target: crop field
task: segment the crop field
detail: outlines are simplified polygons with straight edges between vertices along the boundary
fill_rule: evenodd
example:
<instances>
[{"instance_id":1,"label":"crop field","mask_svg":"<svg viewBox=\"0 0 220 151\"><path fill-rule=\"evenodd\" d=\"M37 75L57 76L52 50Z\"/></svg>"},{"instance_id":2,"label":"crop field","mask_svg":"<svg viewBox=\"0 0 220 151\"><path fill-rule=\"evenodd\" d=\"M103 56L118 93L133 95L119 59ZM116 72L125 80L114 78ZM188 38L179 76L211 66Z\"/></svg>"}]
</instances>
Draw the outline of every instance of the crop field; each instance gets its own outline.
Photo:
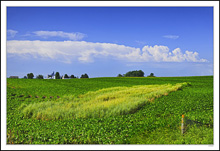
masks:
<instances>
[{"instance_id":1,"label":"crop field","mask_svg":"<svg viewBox=\"0 0 220 151\"><path fill-rule=\"evenodd\" d=\"M134 78L122 77L112 78L108 77L102 78L74 79L7 79L7 144L213 144L213 76L200 76L196 77L152 77ZM185 116L184 121L184 134L181 134L181 119L183 114Z\"/></svg>"}]
</instances>

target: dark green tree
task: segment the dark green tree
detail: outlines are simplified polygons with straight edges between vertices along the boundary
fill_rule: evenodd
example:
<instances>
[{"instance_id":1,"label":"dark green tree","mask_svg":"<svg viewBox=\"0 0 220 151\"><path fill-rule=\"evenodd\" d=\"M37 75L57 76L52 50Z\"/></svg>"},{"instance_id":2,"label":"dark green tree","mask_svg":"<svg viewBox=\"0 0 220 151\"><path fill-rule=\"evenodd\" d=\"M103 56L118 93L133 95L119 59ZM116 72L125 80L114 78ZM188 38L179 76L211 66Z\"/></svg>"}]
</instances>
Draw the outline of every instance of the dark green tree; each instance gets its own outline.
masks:
<instances>
[{"instance_id":1,"label":"dark green tree","mask_svg":"<svg viewBox=\"0 0 220 151\"><path fill-rule=\"evenodd\" d=\"M154 73L151 73L150 76L153 77L154 75Z\"/></svg>"},{"instance_id":2,"label":"dark green tree","mask_svg":"<svg viewBox=\"0 0 220 151\"><path fill-rule=\"evenodd\" d=\"M130 71L125 74L125 77L144 77L144 72L141 70L137 70L139 71L136 70L134 71Z\"/></svg>"},{"instance_id":3,"label":"dark green tree","mask_svg":"<svg viewBox=\"0 0 220 151\"><path fill-rule=\"evenodd\" d=\"M85 73L86 74L82 74L80 78L89 78L89 76Z\"/></svg>"},{"instance_id":4,"label":"dark green tree","mask_svg":"<svg viewBox=\"0 0 220 151\"><path fill-rule=\"evenodd\" d=\"M56 72L55 77L55 79L60 79L60 75L59 72Z\"/></svg>"},{"instance_id":5,"label":"dark green tree","mask_svg":"<svg viewBox=\"0 0 220 151\"><path fill-rule=\"evenodd\" d=\"M139 76L141 77L144 77L144 72L141 70L137 71L139 72Z\"/></svg>"},{"instance_id":6,"label":"dark green tree","mask_svg":"<svg viewBox=\"0 0 220 151\"><path fill-rule=\"evenodd\" d=\"M154 74L155 73L149 73L151 74L147 77L155 77Z\"/></svg>"},{"instance_id":7,"label":"dark green tree","mask_svg":"<svg viewBox=\"0 0 220 151\"><path fill-rule=\"evenodd\" d=\"M34 75L33 73L28 73L27 76L28 79L33 79Z\"/></svg>"},{"instance_id":8,"label":"dark green tree","mask_svg":"<svg viewBox=\"0 0 220 151\"><path fill-rule=\"evenodd\" d=\"M73 75L71 75L70 78L77 78Z\"/></svg>"},{"instance_id":9,"label":"dark green tree","mask_svg":"<svg viewBox=\"0 0 220 151\"><path fill-rule=\"evenodd\" d=\"M90 77L86 74L84 74L85 79L86 78L88 78Z\"/></svg>"},{"instance_id":10,"label":"dark green tree","mask_svg":"<svg viewBox=\"0 0 220 151\"><path fill-rule=\"evenodd\" d=\"M70 77L66 74L65 73L64 78L68 78Z\"/></svg>"},{"instance_id":11,"label":"dark green tree","mask_svg":"<svg viewBox=\"0 0 220 151\"><path fill-rule=\"evenodd\" d=\"M44 79L43 76L44 75L39 75L35 78L38 79Z\"/></svg>"},{"instance_id":12,"label":"dark green tree","mask_svg":"<svg viewBox=\"0 0 220 151\"><path fill-rule=\"evenodd\" d=\"M120 74L119 73L117 77L124 77Z\"/></svg>"},{"instance_id":13,"label":"dark green tree","mask_svg":"<svg viewBox=\"0 0 220 151\"><path fill-rule=\"evenodd\" d=\"M24 79L27 79L27 76L24 76Z\"/></svg>"}]
</instances>

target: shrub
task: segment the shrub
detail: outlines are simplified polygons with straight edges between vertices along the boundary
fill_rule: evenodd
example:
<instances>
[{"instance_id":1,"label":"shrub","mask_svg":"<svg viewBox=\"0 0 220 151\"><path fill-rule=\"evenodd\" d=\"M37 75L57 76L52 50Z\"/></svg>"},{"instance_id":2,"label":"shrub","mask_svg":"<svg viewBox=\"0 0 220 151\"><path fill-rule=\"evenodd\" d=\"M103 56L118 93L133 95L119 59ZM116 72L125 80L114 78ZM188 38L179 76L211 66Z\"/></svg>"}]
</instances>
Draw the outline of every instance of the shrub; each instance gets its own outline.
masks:
<instances>
[{"instance_id":1,"label":"shrub","mask_svg":"<svg viewBox=\"0 0 220 151\"><path fill-rule=\"evenodd\" d=\"M43 76L44 75L39 75L35 78L38 79L44 79Z\"/></svg>"}]
</instances>

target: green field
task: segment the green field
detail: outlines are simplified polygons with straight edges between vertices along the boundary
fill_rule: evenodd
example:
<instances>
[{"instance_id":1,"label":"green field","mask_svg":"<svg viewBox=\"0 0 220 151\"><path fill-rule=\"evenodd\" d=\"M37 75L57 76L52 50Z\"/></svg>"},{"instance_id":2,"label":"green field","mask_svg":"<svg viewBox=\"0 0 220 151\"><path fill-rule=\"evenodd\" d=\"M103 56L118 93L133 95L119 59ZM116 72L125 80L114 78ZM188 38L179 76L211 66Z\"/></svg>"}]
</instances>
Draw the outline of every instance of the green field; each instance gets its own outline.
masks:
<instances>
[{"instance_id":1,"label":"green field","mask_svg":"<svg viewBox=\"0 0 220 151\"><path fill-rule=\"evenodd\" d=\"M117 78L101 78L52 80L54 79L7 79L7 143L10 144L213 144L213 76L201 76L199 77L169 77ZM182 114L185 115L185 132L183 136L180 130Z\"/></svg>"}]
</instances>

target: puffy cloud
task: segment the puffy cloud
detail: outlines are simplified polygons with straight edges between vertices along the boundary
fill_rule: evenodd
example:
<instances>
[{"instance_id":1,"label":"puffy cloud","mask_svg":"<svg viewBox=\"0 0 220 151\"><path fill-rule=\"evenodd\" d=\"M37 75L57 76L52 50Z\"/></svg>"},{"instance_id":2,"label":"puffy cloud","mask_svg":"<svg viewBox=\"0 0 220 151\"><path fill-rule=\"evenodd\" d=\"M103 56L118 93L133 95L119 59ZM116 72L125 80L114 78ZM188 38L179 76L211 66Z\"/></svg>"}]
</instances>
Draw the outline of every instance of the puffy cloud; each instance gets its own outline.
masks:
<instances>
[{"instance_id":1,"label":"puffy cloud","mask_svg":"<svg viewBox=\"0 0 220 151\"><path fill-rule=\"evenodd\" d=\"M198 61L198 55L200 55L196 52L194 52L186 51L184 55L185 59L188 61L199 62L206 62L206 60L205 59L201 59Z\"/></svg>"},{"instance_id":2,"label":"puffy cloud","mask_svg":"<svg viewBox=\"0 0 220 151\"><path fill-rule=\"evenodd\" d=\"M165 35L162 37L170 39L178 39L180 37L176 35Z\"/></svg>"},{"instance_id":3,"label":"puffy cloud","mask_svg":"<svg viewBox=\"0 0 220 151\"><path fill-rule=\"evenodd\" d=\"M45 38L52 37L56 37L67 38L71 40L80 40L82 39L87 35L82 33L77 32L75 33L69 33L61 31L34 31L36 32L32 32L37 36L39 36Z\"/></svg>"},{"instance_id":4,"label":"puffy cloud","mask_svg":"<svg viewBox=\"0 0 220 151\"><path fill-rule=\"evenodd\" d=\"M7 29L8 36L12 37L11 38L15 37L15 35L19 32L14 30L9 29L8 31Z\"/></svg>"},{"instance_id":5,"label":"puffy cloud","mask_svg":"<svg viewBox=\"0 0 220 151\"><path fill-rule=\"evenodd\" d=\"M193 52L187 51L183 54L179 47L170 52L168 46L160 46L156 45L152 47L153 46L144 46L142 49L133 47L129 47L124 45L120 45L109 43L96 43L81 41L21 41L13 40L11 41L7 41L7 53L11 55L27 56L31 56L35 58L46 58L55 59L67 63L71 63L72 61L87 62L94 62L96 58L111 57L110 58L118 60L123 60L129 62L185 62L183 61L192 62L206 62L206 59L200 59L197 52Z\"/></svg>"},{"instance_id":6,"label":"puffy cloud","mask_svg":"<svg viewBox=\"0 0 220 151\"><path fill-rule=\"evenodd\" d=\"M155 45L154 47L150 46L144 46L142 50L144 51L142 52L147 54L145 55L149 57L147 58L151 58L151 61L161 62L162 61L170 61L166 59L168 59L169 52L169 48L166 46L161 46Z\"/></svg>"},{"instance_id":7,"label":"puffy cloud","mask_svg":"<svg viewBox=\"0 0 220 151\"><path fill-rule=\"evenodd\" d=\"M171 57L173 61L180 62L185 61L185 58L180 49L181 48L177 48L173 50L172 53L168 54L171 56L173 57ZM195 62L199 61L199 59L196 61Z\"/></svg>"},{"instance_id":8,"label":"puffy cloud","mask_svg":"<svg viewBox=\"0 0 220 151\"><path fill-rule=\"evenodd\" d=\"M192 62L207 62L207 60L205 59L200 59L197 52L185 51L185 54L182 53L180 48L177 48L170 52L168 47L166 46L159 46L155 45L154 47L150 46L144 46L142 50L143 50L143 56L145 53L145 55L150 61L157 62L181 62L185 61ZM143 59L146 60L148 59Z\"/></svg>"}]
</instances>

